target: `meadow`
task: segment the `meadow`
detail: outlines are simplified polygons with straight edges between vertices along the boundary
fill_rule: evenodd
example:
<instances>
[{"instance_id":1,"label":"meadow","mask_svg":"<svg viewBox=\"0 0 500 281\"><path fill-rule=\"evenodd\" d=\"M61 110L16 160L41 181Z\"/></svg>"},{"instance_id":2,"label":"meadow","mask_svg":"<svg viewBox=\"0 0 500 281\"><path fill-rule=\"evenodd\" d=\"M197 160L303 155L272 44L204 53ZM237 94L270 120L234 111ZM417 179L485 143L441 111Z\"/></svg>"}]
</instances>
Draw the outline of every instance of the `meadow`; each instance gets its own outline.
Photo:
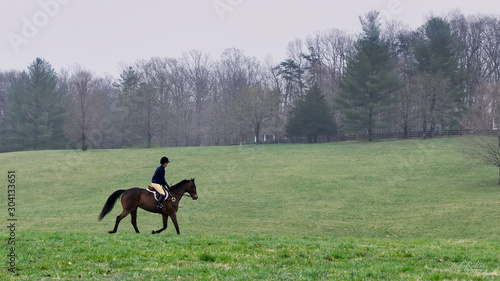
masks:
<instances>
[{"instance_id":1,"label":"meadow","mask_svg":"<svg viewBox=\"0 0 500 281\"><path fill-rule=\"evenodd\" d=\"M15 171L16 177L16 274L10 273L4 261L0 279L75 279L256 280L373 280L494 280L500 276L500 188L498 184L498 171L495 167L477 166L461 155L461 138L313 144L296 144L200 147L74 151L33 151L0 154L0 168L7 184L7 171ZM167 230L157 236L148 233L161 227L161 216L139 210L137 219L140 234L135 234L128 217L122 221L116 235L105 233L113 228L115 218L121 211L120 203L102 222L96 219L108 196L117 189L147 186L160 158L165 155L172 161L167 168L167 182L174 183L195 177L199 198L196 202L185 196L180 203L178 218L181 234L177 236L171 221ZM3 227L1 231L5 261L9 252L9 228ZM7 215L7 190L0 200Z\"/></svg>"}]
</instances>

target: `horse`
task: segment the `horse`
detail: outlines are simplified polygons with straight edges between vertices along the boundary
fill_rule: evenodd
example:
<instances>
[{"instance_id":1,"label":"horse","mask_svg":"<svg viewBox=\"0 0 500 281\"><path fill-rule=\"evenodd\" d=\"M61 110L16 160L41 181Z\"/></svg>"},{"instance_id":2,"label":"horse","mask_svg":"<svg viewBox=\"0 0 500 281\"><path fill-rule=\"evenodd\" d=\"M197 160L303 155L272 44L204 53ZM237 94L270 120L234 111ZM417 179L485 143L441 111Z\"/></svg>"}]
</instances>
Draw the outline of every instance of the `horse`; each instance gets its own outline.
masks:
<instances>
[{"instance_id":1,"label":"horse","mask_svg":"<svg viewBox=\"0 0 500 281\"><path fill-rule=\"evenodd\" d=\"M197 200L198 197L194 178L190 180L184 180L169 188L169 195L167 199L164 203L163 209L156 209L157 203L153 194L145 189L136 187L125 190L118 190L111 194L107 200L98 218L99 221L103 219L113 208L118 198L121 196L121 202L123 209L122 213L116 218L116 222L113 230L107 232L111 234L116 233L121 220L131 213L131 222L136 232L139 233L136 220L138 207L150 212L161 214L163 219L163 227L157 231L153 230L151 234L158 234L165 230L167 226L168 217L170 217L176 229L177 234L180 234L179 228L176 216L179 202L185 193L187 192L193 200Z\"/></svg>"}]
</instances>

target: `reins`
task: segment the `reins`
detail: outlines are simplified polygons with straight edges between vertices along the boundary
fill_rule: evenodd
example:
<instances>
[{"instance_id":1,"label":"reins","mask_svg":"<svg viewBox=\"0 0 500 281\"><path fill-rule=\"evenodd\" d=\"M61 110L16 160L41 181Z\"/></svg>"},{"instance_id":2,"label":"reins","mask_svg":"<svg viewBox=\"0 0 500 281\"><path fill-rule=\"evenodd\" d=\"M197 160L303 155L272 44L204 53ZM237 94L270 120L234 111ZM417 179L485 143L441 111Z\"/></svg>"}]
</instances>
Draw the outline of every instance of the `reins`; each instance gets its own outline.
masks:
<instances>
[{"instance_id":1,"label":"reins","mask_svg":"<svg viewBox=\"0 0 500 281\"><path fill-rule=\"evenodd\" d=\"M168 190L169 193L172 194L172 195L174 198L173 194L177 195L181 195L181 197L186 196L192 198L191 194L189 194L186 190L185 192L181 194L176 192L177 188L174 190ZM179 208L182 208L183 205L180 205ZM177 201L177 202L181 200L180 199L178 200Z\"/></svg>"},{"instance_id":2,"label":"reins","mask_svg":"<svg viewBox=\"0 0 500 281\"><path fill-rule=\"evenodd\" d=\"M176 191L178 188L173 189L175 190L167 189L168 192L172 194L180 195L182 194L176 192ZM181 195L183 196L186 196L192 198L191 193L190 195L187 191L183 191L185 192Z\"/></svg>"}]
</instances>

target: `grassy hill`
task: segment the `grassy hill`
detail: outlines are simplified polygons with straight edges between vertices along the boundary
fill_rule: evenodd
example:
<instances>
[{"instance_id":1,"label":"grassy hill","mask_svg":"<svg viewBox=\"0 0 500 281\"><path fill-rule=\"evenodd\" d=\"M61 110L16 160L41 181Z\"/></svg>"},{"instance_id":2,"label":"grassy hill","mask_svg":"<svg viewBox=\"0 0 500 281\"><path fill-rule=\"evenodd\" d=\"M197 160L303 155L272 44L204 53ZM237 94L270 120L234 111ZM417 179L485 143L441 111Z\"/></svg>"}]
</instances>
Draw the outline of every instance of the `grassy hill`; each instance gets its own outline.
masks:
<instances>
[{"instance_id":1,"label":"grassy hill","mask_svg":"<svg viewBox=\"0 0 500 281\"><path fill-rule=\"evenodd\" d=\"M179 271L180 279L228 279L235 274L249 280L259 278L257 268L267 268L266 279L302 279L316 279L320 276L330 279L360 279L372 277L376 279L448 279L494 278L498 276L500 228L500 189L497 184L497 170L493 167L473 167L459 152L460 138L443 139L289 145L238 146L76 151L37 151L0 154L0 169L7 179L7 171L16 171L16 200L17 236L23 239L18 251L19 273L28 279L43 276L51 278L76 278L80 275L98 279L107 273L112 278L140 278ZM175 231L171 223L166 231L158 236L146 234L161 226L161 216L139 210L138 219L139 235L134 234L129 218L123 220L115 236L107 235L121 209L120 203L104 220L98 222L97 217L108 196L117 189L147 186L162 155L169 156L171 163L166 170L168 183L175 183L183 179L196 178L199 200L183 198L178 215L181 237L174 236ZM88 268L67 267L64 257L72 255L83 264L93 264ZM41 251L40 246L49 252L49 257L25 257L33 251ZM289 268L289 272L271 266L271 260L279 261L284 257L282 265ZM138 255L150 268L145 270L127 251ZM158 241L165 243L166 253L154 248ZM0 200L7 210L7 196L2 196ZM1 232L6 242L9 234L4 227ZM118 264L116 255L125 257L125 262ZM404 268L387 273L389 269L397 265ZM159 265L156 257L171 264ZM60 244L59 250L52 250L51 244ZM122 254L113 254L123 244ZM265 246L254 254L247 247L254 249ZM133 269L139 271L137 276L128 271ZM359 276L354 273L357 268L362 269ZM304 267L311 267L309 274Z\"/></svg>"}]
</instances>

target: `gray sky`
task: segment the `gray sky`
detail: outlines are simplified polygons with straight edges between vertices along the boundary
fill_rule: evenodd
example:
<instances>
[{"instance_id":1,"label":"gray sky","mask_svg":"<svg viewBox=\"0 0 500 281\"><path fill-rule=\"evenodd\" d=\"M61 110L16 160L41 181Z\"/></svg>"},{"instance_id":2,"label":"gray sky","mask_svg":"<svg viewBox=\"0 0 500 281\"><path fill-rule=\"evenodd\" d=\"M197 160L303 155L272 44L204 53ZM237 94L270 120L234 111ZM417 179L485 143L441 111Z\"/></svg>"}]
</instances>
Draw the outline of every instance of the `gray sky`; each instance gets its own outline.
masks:
<instances>
[{"instance_id":1,"label":"gray sky","mask_svg":"<svg viewBox=\"0 0 500 281\"><path fill-rule=\"evenodd\" d=\"M0 70L23 70L38 56L49 61L56 70L78 64L98 74L110 73L114 76L119 76L120 64L131 64L140 59L148 59L152 57L180 57L183 52L195 49L211 54L212 58L218 58L224 49L234 47L244 50L245 54L263 60L270 55L277 63L285 57L288 43L297 38L303 39L308 35L331 28L336 28L355 34L361 30L358 17L373 9L379 10L384 17L400 20L413 28L421 26L429 15L442 15L456 9L467 15L480 13L485 14L500 14L500 1L484 0L465 1L409 0L343 0L310 0L304 1L266 0L31 0L0 0Z\"/></svg>"}]
</instances>

